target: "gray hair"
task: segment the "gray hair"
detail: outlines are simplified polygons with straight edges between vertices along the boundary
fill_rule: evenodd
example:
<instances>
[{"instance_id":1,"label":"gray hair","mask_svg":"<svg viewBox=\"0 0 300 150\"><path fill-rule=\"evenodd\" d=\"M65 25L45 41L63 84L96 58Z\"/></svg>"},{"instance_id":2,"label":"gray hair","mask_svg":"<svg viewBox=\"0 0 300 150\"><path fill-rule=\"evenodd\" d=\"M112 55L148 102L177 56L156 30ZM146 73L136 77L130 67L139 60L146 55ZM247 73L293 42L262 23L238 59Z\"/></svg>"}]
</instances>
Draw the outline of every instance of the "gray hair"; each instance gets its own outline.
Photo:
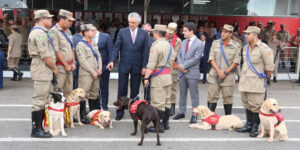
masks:
<instances>
[{"instance_id":1,"label":"gray hair","mask_svg":"<svg viewBox=\"0 0 300 150\"><path fill-rule=\"evenodd\" d=\"M149 26L148 27L152 28L151 24L147 23L146 23L142 25L142 30L145 26Z\"/></svg>"},{"instance_id":2,"label":"gray hair","mask_svg":"<svg viewBox=\"0 0 300 150\"><path fill-rule=\"evenodd\" d=\"M136 18L138 23L140 24L141 22L141 16L136 12L131 12L130 14L129 12L128 19L129 21L129 18L133 18L132 17Z\"/></svg>"}]
</instances>

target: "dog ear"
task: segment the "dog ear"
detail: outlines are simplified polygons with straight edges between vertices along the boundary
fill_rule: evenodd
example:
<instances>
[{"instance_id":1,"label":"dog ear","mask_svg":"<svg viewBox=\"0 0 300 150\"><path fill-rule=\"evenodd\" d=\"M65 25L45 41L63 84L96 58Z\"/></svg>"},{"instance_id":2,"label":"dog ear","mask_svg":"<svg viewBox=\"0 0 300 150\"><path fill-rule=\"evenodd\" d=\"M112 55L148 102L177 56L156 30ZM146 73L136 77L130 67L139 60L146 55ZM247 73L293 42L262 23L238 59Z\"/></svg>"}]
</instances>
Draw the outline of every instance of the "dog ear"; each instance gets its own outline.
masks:
<instances>
[{"instance_id":1,"label":"dog ear","mask_svg":"<svg viewBox=\"0 0 300 150\"><path fill-rule=\"evenodd\" d=\"M51 92L50 93L52 96L53 98L55 95L55 93Z\"/></svg>"},{"instance_id":2,"label":"dog ear","mask_svg":"<svg viewBox=\"0 0 300 150\"><path fill-rule=\"evenodd\" d=\"M76 89L72 91L71 95L76 95L77 91L77 89Z\"/></svg>"},{"instance_id":3,"label":"dog ear","mask_svg":"<svg viewBox=\"0 0 300 150\"><path fill-rule=\"evenodd\" d=\"M270 101L268 98L267 101L266 99L261 107L264 111L269 111L270 105L271 107Z\"/></svg>"}]
</instances>

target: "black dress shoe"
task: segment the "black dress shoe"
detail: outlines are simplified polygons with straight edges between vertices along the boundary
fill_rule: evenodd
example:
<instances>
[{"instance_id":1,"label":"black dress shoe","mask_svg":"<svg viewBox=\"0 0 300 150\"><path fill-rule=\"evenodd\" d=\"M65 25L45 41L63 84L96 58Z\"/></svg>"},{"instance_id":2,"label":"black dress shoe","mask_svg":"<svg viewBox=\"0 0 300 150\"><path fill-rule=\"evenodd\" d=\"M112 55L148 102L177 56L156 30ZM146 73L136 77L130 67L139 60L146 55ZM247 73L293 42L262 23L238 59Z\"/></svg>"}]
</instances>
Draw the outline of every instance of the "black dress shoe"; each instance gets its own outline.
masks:
<instances>
[{"instance_id":1,"label":"black dress shoe","mask_svg":"<svg viewBox=\"0 0 300 150\"><path fill-rule=\"evenodd\" d=\"M178 120L182 118L185 118L185 114L179 113L172 119L174 120Z\"/></svg>"},{"instance_id":2,"label":"black dress shoe","mask_svg":"<svg viewBox=\"0 0 300 150\"><path fill-rule=\"evenodd\" d=\"M192 115L191 120L190 118L190 123L196 123L197 121L197 116Z\"/></svg>"},{"instance_id":3,"label":"black dress shoe","mask_svg":"<svg viewBox=\"0 0 300 150\"><path fill-rule=\"evenodd\" d=\"M122 116L116 116L115 120L119 121L120 120L124 117Z\"/></svg>"},{"instance_id":4,"label":"black dress shoe","mask_svg":"<svg viewBox=\"0 0 300 150\"><path fill-rule=\"evenodd\" d=\"M202 82L202 84L206 84L207 80L205 79L203 79Z\"/></svg>"}]
</instances>

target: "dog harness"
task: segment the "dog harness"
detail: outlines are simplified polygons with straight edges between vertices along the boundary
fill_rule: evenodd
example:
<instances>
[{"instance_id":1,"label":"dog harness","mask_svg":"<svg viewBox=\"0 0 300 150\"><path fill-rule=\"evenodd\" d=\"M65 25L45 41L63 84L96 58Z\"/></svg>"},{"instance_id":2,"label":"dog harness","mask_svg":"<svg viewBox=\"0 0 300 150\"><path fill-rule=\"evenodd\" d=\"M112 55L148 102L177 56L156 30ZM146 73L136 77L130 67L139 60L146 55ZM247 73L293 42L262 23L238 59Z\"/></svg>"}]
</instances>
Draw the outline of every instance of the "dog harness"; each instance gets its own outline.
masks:
<instances>
[{"instance_id":1,"label":"dog harness","mask_svg":"<svg viewBox=\"0 0 300 150\"><path fill-rule=\"evenodd\" d=\"M212 115L205 119L202 119L202 122L206 122L212 126L212 130L215 130L216 126L218 123L220 116L217 115L217 114L213 114L215 115Z\"/></svg>"},{"instance_id":2,"label":"dog harness","mask_svg":"<svg viewBox=\"0 0 300 150\"><path fill-rule=\"evenodd\" d=\"M66 102L65 107L65 112L64 117L65 115L64 119L65 117L65 122L66 124L70 124L69 111L69 107L71 106L75 106L80 104L80 102L71 102L73 103Z\"/></svg>"},{"instance_id":3,"label":"dog harness","mask_svg":"<svg viewBox=\"0 0 300 150\"><path fill-rule=\"evenodd\" d=\"M49 125L49 110L60 112L65 112L65 109L55 109L49 106L48 106L45 111L44 116L44 127L50 126Z\"/></svg>"},{"instance_id":4,"label":"dog harness","mask_svg":"<svg viewBox=\"0 0 300 150\"><path fill-rule=\"evenodd\" d=\"M95 123L96 120L99 124L100 123L98 119L98 117L101 112L101 110L98 110L93 116L92 120L91 120L90 124L92 125L96 124Z\"/></svg>"},{"instance_id":5,"label":"dog harness","mask_svg":"<svg viewBox=\"0 0 300 150\"><path fill-rule=\"evenodd\" d=\"M266 114L261 111L259 111L259 115L260 114L267 117L276 117L277 121L277 123L273 126L277 127L283 120L284 122L284 118L281 112L278 112L274 114Z\"/></svg>"},{"instance_id":6,"label":"dog harness","mask_svg":"<svg viewBox=\"0 0 300 150\"><path fill-rule=\"evenodd\" d=\"M134 101L134 103L130 106L129 110L131 114L135 115L137 119L141 120L141 119L137 117L139 116L136 116L137 111L140 104L143 103L149 104L146 100L142 99L144 100L140 100Z\"/></svg>"}]
</instances>

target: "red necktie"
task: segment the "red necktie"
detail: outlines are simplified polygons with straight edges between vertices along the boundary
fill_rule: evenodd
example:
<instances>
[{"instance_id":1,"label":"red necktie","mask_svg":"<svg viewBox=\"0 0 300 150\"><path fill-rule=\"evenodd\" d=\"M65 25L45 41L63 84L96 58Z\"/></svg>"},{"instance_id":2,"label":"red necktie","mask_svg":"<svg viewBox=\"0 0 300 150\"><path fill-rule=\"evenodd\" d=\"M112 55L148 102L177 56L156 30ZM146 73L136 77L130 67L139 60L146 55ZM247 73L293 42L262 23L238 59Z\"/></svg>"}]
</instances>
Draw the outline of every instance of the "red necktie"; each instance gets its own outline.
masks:
<instances>
[{"instance_id":1,"label":"red necktie","mask_svg":"<svg viewBox=\"0 0 300 150\"><path fill-rule=\"evenodd\" d=\"M190 41L189 39L186 46L185 55L186 55L189 47L189 43Z\"/></svg>"}]
</instances>

